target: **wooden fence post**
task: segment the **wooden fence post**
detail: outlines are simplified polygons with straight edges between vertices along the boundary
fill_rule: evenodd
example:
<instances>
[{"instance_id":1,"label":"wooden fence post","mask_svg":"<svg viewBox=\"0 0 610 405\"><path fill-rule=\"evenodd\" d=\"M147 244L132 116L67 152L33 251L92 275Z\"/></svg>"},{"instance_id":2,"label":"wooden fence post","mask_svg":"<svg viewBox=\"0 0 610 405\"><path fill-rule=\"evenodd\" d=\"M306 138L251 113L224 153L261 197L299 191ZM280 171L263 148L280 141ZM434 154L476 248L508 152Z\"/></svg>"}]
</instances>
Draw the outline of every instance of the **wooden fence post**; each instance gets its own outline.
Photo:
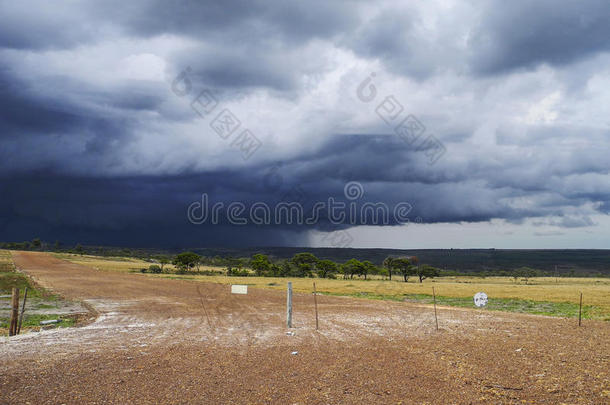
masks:
<instances>
[{"instance_id":1,"label":"wooden fence post","mask_svg":"<svg viewBox=\"0 0 610 405\"><path fill-rule=\"evenodd\" d=\"M17 329L18 318L19 308L19 289L14 287L12 289L12 306L10 322L9 331L9 336L13 336L16 335Z\"/></svg>"}]
</instances>

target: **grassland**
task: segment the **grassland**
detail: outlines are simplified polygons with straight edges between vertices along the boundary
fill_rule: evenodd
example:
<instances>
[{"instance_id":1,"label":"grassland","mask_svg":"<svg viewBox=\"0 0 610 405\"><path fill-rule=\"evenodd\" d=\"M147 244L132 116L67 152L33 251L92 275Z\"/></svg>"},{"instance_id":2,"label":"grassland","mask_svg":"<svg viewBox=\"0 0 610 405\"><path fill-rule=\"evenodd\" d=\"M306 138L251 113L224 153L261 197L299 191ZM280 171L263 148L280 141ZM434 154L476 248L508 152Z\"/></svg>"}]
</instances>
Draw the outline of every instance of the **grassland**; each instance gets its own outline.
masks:
<instances>
[{"instance_id":1,"label":"grassland","mask_svg":"<svg viewBox=\"0 0 610 405\"><path fill-rule=\"evenodd\" d=\"M563 278L541 277L531 279L527 282L506 277L488 277L484 278L471 276L443 277L425 281L421 284L413 277L407 284L398 279L390 281L375 277L369 280L357 279L326 279L251 277L229 277L222 275L207 276L194 274L179 275L170 273L147 276L195 280L225 284L244 284L260 288L284 289L287 281L292 281L295 292L311 293L313 280L320 293L332 295L430 303L434 286L439 305L466 307L473 307L472 298L476 292L483 291L491 298L486 309L572 317L578 315L578 305L581 291L584 297L583 318L610 320L610 278ZM149 262L137 259L56 254L57 257L104 271L136 272L149 266ZM200 270L222 270L218 268L202 266Z\"/></svg>"}]
</instances>

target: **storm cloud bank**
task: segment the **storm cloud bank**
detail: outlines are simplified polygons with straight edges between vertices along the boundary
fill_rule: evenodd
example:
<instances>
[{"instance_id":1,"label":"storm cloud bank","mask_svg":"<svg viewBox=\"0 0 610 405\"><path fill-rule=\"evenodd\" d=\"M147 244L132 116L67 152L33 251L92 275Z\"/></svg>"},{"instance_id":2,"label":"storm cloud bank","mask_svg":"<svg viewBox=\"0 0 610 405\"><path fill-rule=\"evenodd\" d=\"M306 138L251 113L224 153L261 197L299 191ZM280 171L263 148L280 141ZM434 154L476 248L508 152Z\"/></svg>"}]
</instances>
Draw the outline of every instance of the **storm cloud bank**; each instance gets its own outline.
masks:
<instances>
[{"instance_id":1,"label":"storm cloud bank","mask_svg":"<svg viewBox=\"0 0 610 405\"><path fill-rule=\"evenodd\" d=\"M188 207L206 194L214 202L275 205L280 202L300 201L307 207L330 198L349 203L344 186L352 181L363 187L356 203L410 204L409 222L421 224L499 222L540 228L540 238L553 232L569 236L574 229L600 233L598 221L610 213L610 118L610 5L606 1L474 2L436 1L404 5L400 2L222 2L16 2L1 1L0 14L0 240L30 239L35 236L71 242L149 246L306 245L313 231L349 230L366 233L368 222L333 224L323 214L315 224L194 224L187 215ZM392 220L381 225L396 229L409 225ZM577 236L563 242L578 244ZM393 236L386 244L397 247Z\"/></svg>"}]
</instances>

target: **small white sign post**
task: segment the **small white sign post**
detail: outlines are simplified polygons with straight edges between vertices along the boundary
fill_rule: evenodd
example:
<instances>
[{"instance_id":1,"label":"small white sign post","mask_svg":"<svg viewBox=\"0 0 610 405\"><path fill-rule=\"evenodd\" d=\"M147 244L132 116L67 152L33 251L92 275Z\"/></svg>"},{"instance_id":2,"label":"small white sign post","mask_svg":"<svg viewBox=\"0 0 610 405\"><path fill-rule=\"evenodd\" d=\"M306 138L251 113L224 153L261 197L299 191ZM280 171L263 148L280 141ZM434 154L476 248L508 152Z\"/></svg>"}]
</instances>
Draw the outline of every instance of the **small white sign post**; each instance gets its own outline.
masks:
<instances>
[{"instance_id":1,"label":"small white sign post","mask_svg":"<svg viewBox=\"0 0 610 405\"><path fill-rule=\"evenodd\" d=\"M231 288L231 293L234 294L247 294L247 285L232 285Z\"/></svg>"}]
</instances>

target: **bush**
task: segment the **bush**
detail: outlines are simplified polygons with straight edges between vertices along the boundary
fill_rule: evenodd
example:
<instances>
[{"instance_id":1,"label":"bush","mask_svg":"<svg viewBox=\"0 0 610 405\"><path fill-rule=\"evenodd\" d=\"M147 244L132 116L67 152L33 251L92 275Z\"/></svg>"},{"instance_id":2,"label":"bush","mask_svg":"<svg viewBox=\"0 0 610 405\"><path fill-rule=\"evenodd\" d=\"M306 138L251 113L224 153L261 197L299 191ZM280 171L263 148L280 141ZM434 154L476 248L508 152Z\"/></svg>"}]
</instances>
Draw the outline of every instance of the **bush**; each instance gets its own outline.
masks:
<instances>
[{"instance_id":1,"label":"bush","mask_svg":"<svg viewBox=\"0 0 610 405\"><path fill-rule=\"evenodd\" d=\"M173 260L173 264L180 269L186 271L191 269L196 266L198 267L198 263L201 258L200 256L192 252L184 252L177 255ZM178 274L184 274L183 272Z\"/></svg>"},{"instance_id":2,"label":"bush","mask_svg":"<svg viewBox=\"0 0 610 405\"><path fill-rule=\"evenodd\" d=\"M249 271L245 269L241 269L229 267L227 269L227 276L242 277L246 277L250 275Z\"/></svg>"},{"instance_id":3,"label":"bush","mask_svg":"<svg viewBox=\"0 0 610 405\"><path fill-rule=\"evenodd\" d=\"M158 274L162 272L161 267L157 265L151 265L150 267L149 265L148 271L149 273Z\"/></svg>"},{"instance_id":4,"label":"bush","mask_svg":"<svg viewBox=\"0 0 610 405\"><path fill-rule=\"evenodd\" d=\"M157 265L152 265L147 268L141 268L140 271L142 273L147 273L158 274L162 272L161 268Z\"/></svg>"}]
</instances>

